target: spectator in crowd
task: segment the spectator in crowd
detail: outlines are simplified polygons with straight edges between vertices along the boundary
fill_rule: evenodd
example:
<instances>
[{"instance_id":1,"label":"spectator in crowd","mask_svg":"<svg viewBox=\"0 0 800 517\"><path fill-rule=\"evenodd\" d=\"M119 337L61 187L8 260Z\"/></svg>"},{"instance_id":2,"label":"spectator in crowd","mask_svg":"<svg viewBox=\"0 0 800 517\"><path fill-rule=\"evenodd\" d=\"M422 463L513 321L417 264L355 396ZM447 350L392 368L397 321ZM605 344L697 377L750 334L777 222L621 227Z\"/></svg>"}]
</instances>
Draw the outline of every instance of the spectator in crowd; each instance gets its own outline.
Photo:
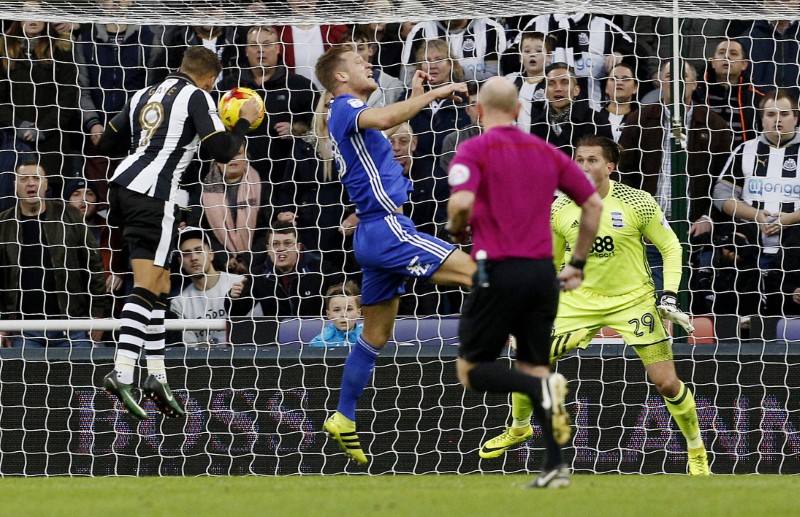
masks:
<instances>
[{"instance_id":1,"label":"spectator in crowd","mask_svg":"<svg viewBox=\"0 0 800 517\"><path fill-rule=\"evenodd\" d=\"M639 102L640 106L651 104L657 104L661 103L663 94L662 90L661 75L661 71L660 66L657 66L642 84L642 88L641 89L644 94L639 96Z\"/></svg>"},{"instance_id":2,"label":"spectator in crowd","mask_svg":"<svg viewBox=\"0 0 800 517\"><path fill-rule=\"evenodd\" d=\"M626 118L619 144L624 148L619 169L623 183L642 189L654 195L669 219L671 219L671 200L674 196L670 191L672 174L669 147L671 120L671 108L670 61L665 61L661 68L662 102L656 105L646 105ZM692 201L689 217L694 226L690 234L703 233L710 230L710 223L707 219L710 209L710 194L711 178L718 175L729 155L725 150L729 148L732 135L728 126L723 119L702 105L694 104L692 98L697 86L697 72L692 66L684 62L684 80L685 84L683 101L686 111L686 117L689 184L688 198Z\"/></svg>"},{"instance_id":3,"label":"spectator in crowd","mask_svg":"<svg viewBox=\"0 0 800 517\"><path fill-rule=\"evenodd\" d=\"M626 32L634 36L636 40L636 70L646 73L654 72L657 76L660 66L660 59L673 57L673 35L675 30L672 17L662 17L627 15L618 16L613 19L620 19L619 24ZM752 20L740 19L725 19L691 18L687 17L680 20L678 34L681 57L693 63L705 61L713 52L718 40L727 36L737 36L752 26ZM638 75L639 80L644 80L646 76ZM641 93L648 93L643 86Z\"/></svg>"},{"instance_id":4,"label":"spectator in crowd","mask_svg":"<svg viewBox=\"0 0 800 517\"><path fill-rule=\"evenodd\" d=\"M574 71L565 62L551 64L546 70L546 93L547 107L531 123L531 132L555 146L571 157L581 137L591 134L608 138L612 138L611 128L607 111L594 111L587 100L579 100L580 90Z\"/></svg>"},{"instance_id":5,"label":"spectator in crowd","mask_svg":"<svg viewBox=\"0 0 800 517\"><path fill-rule=\"evenodd\" d=\"M613 68L607 81L605 90L607 98L603 108L607 112L613 138L615 142L619 141L622 130L622 126L626 117L631 113L638 110L639 106L635 99L638 88L635 72L631 66L625 63L620 63Z\"/></svg>"},{"instance_id":6,"label":"spectator in crowd","mask_svg":"<svg viewBox=\"0 0 800 517\"><path fill-rule=\"evenodd\" d=\"M728 123L733 132L733 148L745 141L756 138L757 107L764 93L754 87L749 77L749 61L744 53L744 48L739 40L723 39L716 45L715 52L705 73L702 92L706 104Z\"/></svg>"},{"instance_id":7,"label":"spectator in crowd","mask_svg":"<svg viewBox=\"0 0 800 517\"><path fill-rule=\"evenodd\" d=\"M417 156L431 156L435 159L442 154L443 141L449 133L469 127L469 117L465 109L464 99L457 101L453 99L444 99L433 102L422 110L409 121L414 133L418 138L416 150ZM460 64L453 57L447 44L444 40L426 40L419 48L416 55L419 63L419 69L428 74L427 88L435 88L447 83L463 81L464 75Z\"/></svg>"},{"instance_id":8,"label":"spectator in crowd","mask_svg":"<svg viewBox=\"0 0 800 517\"><path fill-rule=\"evenodd\" d=\"M218 84L229 70L237 66L238 50L233 40L234 32L227 30L223 27L210 25L196 25L192 26L168 26L163 36L165 46L167 50L167 68L173 70L179 67L186 50L193 46L204 46L215 52L222 65L223 69L218 78Z\"/></svg>"},{"instance_id":9,"label":"spectator in crowd","mask_svg":"<svg viewBox=\"0 0 800 517\"><path fill-rule=\"evenodd\" d=\"M316 97L311 81L304 77L290 72L280 61L281 46L275 28L271 26L253 26L248 30L246 51L249 67L238 72L234 71L223 80L219 87L223 91L239 86L251 88L260 94L265 104L265 116L260 126L251 132L248 139L250 143L249 148L253 167L258 171L263 181L278 183L291 156L293 144L292 125L300 122L310 128Z\"/></svg>"},{"instance_id":10,"label":"spectator in crowd","mask_svg":"<svg viewBox=\"0 0 800 517\"><path fill-rule=\"evenodd\" d=\"M260 307L254 305L249 293L248 277L241 275L218 271L214 265L214 255L209 238L203 229L195 227L186 227L179 233L178 246L182 274L191 281L181 291L180 296L173 297L170 303L169 317L179 319L226 319L230 316L261 316ZM225 330L184 330L180 341L189 346L208 346L228 344Z\"/></svg>"},{"instance_id":11,"label":"spectator in crowd","mask_svg":"<svg viewBox=\"0 0 800 517\"><path fill-rule=\"evenodd\" d=\"M756 242L745 234L750 230L741 225L725 224L716 224L710 246L710 253L697 252L697 274L693 275L689 287L693 295L705 301L705 306L697 302L694 307L715 315L737 315L742 323L749 322L751 315L758 313L761 297L759 293L760 273L758 267L758 251Z\"/></svg>"},{"instance_id":12,"label":"spectator in crowd","mask_svg":"<svg viewBox=\"0 0 800 517\"><path fill-rule=\"evenodd\" d=\"M57 33L60 38L72 40L79 36L79 33L82 27L81 23L65 22L52 22L54 31Z\"/></svg>"},{"instance_id":13,"label":"spectator in crowd","mask_svg":"<svg viewBox=\"0 0 800 517\"><path fill-rule=\"evenodd\" d=\"M253 295L260 302L264 316L314 316L318 317L322 316L324 283L335 284L340 278L318 258L310 254L304 253L302 246L297 242L297 231L292 223L274 223L268 233L267 242L268 258L266 262L264 274L254 278Z\"/></svg>"},{"instance_id":14,"label":"spectator in crowd","mask_svg":"<svg viewBox=\"0 0 800 517\"><path fill-rule=\"evenodd\" d=\"M766 278L764 314L768 316L800 316L800 249L792 247L784 250L782 264L783 268L780 275L774 273Z\"/></svg>"},{"instance_id":15,"label":"spectator in crowd","mask_svg":"<svg viewBox=\"0 0 800 517\"><path fill-rule=\"evenodd\" d=\"M415 70L425 58L425 54L419 51L425 48L424 43L439 39L445 42L453 59L457 60L462 70L464 79L481 81L500 74L499 62L500 56L507 46L505 32L502 26L490 18L479 19L458 19L443 21L423 21L414 26L406 38L402 54L403 74L401 78L409 87ZM416 57L416 63L411 60Z\"/></svg>"},{"instance_id":16,"label":"spectator in crowd","mask_svg":"<svg viewBox=\"0 0 800 517\"><path fill-rule=\"evenodd\" d=\"M783 257L796 255L800 246L800 203L797 193L800 188L800 181L797 177L797 170L800 159L800 135L797 130L798 120L798 100L788 89L776 89L766 94L760 102L762 134L756 139L745 142L736 148L714 186L713 195L715 207L734 220L744 223L744 231L756 237L759 248L758 264L763 278L761 292L766 295L780 293L785 286L785 273L788 269ZM780 301L773 306L782 306Z\"/></svg>"},{"instance_id":17,"label":"spectator in crowd","mask_svg":"<svg viewBox=\"0 0 800 517\"><path fill-rule=\"evenodd\" d=\"M794 96L798 96L798 85L800 85L800 23L796 20L762 20L754 22L753 27L739 37L743 47L744 55L749 57L752 67L751 79L754 86L764 92L777 88L790 88Z\"/></svg>"},{"instance_id":18,"label":"spectator in crowd","mask_svg":"<svg viewBox=\"0 0 800 517\"><path fill-rule=\"evenodd\" d=\"M632 59L633 47L633 39L622 29L607 18L599 15L582 13L548 14L537 16L526 23L522 29L522 34L529 31L535 31L556 38L553 62L566 62L575 72L583 97L589 99L593 109L600 109L603 93L603 84L612 69L624 59ZM518 35L513 44L519 45L522 37ZM512 46L508 52L516 53Z\"/></svg>"},{"instance_id":19,"label":"spectator in crowd","mask_svg":"<svg viewBox=\"0 0 800 517\"><path fill-rule=\"evenodd\" d=\"M3 33L0 37L0 126L15 131L15 138L26 148L37 152L42 167L50 176L51 185L58 191L62 185L61 178L74 176L77 169L81 134L80 91L78 87L78 68L73 57L72 41L59 37L52 24L38 21L6 21Z\"/></svg>"},{"instance_id":20,"label":"spectator in crowd","mask_svg":"<svg viewBox=\"0 0 800 517\"><path fill-rule=\"evenodd\" d=\"M682 219L684 214L672 214L672 200L676 198L688 198L689 206L690 239L697 239L711 230L711 187L713 179L721 172L728 156L733 134L723 119L703 105L693 104L692 97L697 87L697 72L692 66L684 61L684 96L687 161L688 192L672 192L672 181L673 177L671 143L671 103L670 62L666 60L661 67L662 103L645 105L625 119L619 143L624 148L619 167L621 183L644 190L654 196L669 220ZM653 245L646 247L656 287L659 292L663 281L661 256Z\"/></svg>"},{"instance_id":21,"label":"spectator in crowd","mask_svg":"<svg viewBox=\"0 0 800 517\"><path fill-rule=\"evenodd\" d=\"M353 27L353 32L364 32L376 46L375 52L372 57L372 64L391 76L400 78L401 72L401 61L404 41L414 24L410 23L385 23L377 22L366 24L358 24ZM389 0L365 0L365 6L371 6L376 11L391 12L394 4ZM402 31L405 26L405 33Z\"/></svg>"},{"instance_id":22,"label":"spectator in crowd","mask_svg":"<svg viewBox=\"0 0 800 517\"><path fill-rule=\"evenodd\" d=\"M471 81L467 83L468 93L468 102L465 108L470 120L470 125L463 129L452 132L446 136L442 146L442 152L438 160L438 166L440 173L446 176L451 161L460 143L481 133L481 128L479 122L476 106L478 97L478 82Z\"/></svg>"},{"instance_id":23,"label":"spectator in crowd","mask_svg":"<svg viewBox=\"0 0 800 517\"><path fill-rule=\"evenodd\" d=\"M0 214L0 282L4 287L0 292L0 309L3 319L36 319L101 318L108 316L109 307L101 257L97 250L97 243L77 210L58 199L45 199L49 178L38 160L22 162L16 169L16 182L17 206ZM11 344L15 347L91 347L92 340L101 341L103 331L95 330L90 335L85 331L27 331L11 336Z\"/></svg>"},{"instance_id":24,"label":"spectator in crowd","mask_svg":"<svg viewBox=\"0 0 800 517\"><path fill-rule=\"evenodd\" d=\"M530 132L531 120L535 118L544 110L546 105L545 98L545 69L550 62L554 48L555 40L547 37L543 34L538 32L528 32L522 34L519 48L521 71L515 71L505 75L506 79L514 83L517 88L521 105L517 123L523 131Z\"/></svg>"},{"instance_id":25,"label":"spectator in crowd","mask_svg":"<svg viewBox=\"0 0 800 517\"><path fill-rule=\"evenodd\" d=\"M347 29L346 25L320 25L305 24L276 27L281 44L284 63L292 72L306 78L314 83L317 89L323 89L315 75L315 65L318 59L331 45L339 43ZM293 15L299 17L309 17L317 14L316 9L317 0L287 0L288 7Z\"/></svg>"},{"instance_id":26,"label":"spectator in crowd","mask_svg":"<svg viewBox=\"0 0 800 517\"><path fill-rule=\"evenodd\" d=\"M331 140L328 131L327 117L331 94L323 92L315 111L311 129L298 136L293 151L293 159L287 163L283 180L278 196L278 204L283 207L293 207L297 216L294 220L297 229L299 241L307 252L319 253L330 266L339 271L353 272L359 269L352 258L352 235L358 222L358 218L346 192L335 171Z\"/></svg>"},{"instance_id":27,"label":"spectator in crowd","mask_svg":"<svg viewBox=\"0 0 800 517\"><path fill-rule=\"evenodd\" d=\"M162 80L165 76L165 48L156 32L150 26L113 23L84 25L75 47L76 59L79 65L79 80L81 88L80 106L82 111L83 128L88 136L83 147L86 160L83 175L97 184L101 202L105 202L107 197L107 178L112 175L120 160L111 160L97 153L96 146L106 124L121 110L136 91Z\"/></svg>"},{"instance_id":28,"label":"spectator in crowd","mask_svg":"<svg viewBox=\"0 0 800 517\"><path fill-rule=\"evenodd\" d=\"M228 259L228 270L240 274L250 273L250 265L263 263L266 243L264 232L259 230L268 226L272 219L270 207L265 207L262 200L271 198L271 184L262 181L260 175L250 164L244 143L235 157L226 164L214 162L202 185L201 201L203 217L203 225L211 230L213 236L212 249L226 251ZM295 216L292 212L281 216L290 220Z\"/></svg>"},{"instance_id":29,"label":"spectator in crowd","mask_svg":"<svg viewBox=\"0 0 800 517\"><path fill-rule=\"evenodd\" d=\"M395 102L404 98L406 91L405 85L397 78L386 73L377 66L373 65L372 70L373 78L378 85L378 87L370 96L367 101L368 107L382 107ZM377 43L368 37L365 32L355 31L343 37L343 41L353 44L356 53L360 55L365 62L372 63L377 47Z\"/></svg>"},{"instance_id":30,"label":"spectator in crowd","mask_svg":"<svg viewBox=\"0 0 800 517\"><path fill-rule=\"evenodd\" d=\"M403 169L403 174L411 180L413 190L408 198L410 202L403 205L404 214L412 220L418 231L433 235L439 234L437 228L446 222L446 203L449 196L449 188L447 182L447 176L437 173L433 157L427 156L417 156L415 152L418 140L407 122L402 122L389 138L392 145L395 160L400 163Z\"/></svg>"},{"instance_id":31,"label":"spectator in crowd","mask_svg":"<svg viewBox=\"0 0 800 517\"><path fill-rule=\"evenodd\" d=\"M313 338L309 344L311 346L323 346L334 347L355 345L363 329L363 324L358 321L361 315L360 291L357 285L351 281L341 285L331 286L326 292L326 316L329 321L325 324L321 333Z\"/></svg>"},{"instance_id":32,"label":"spectator in crowd","mask_svg":"<svg viewBox=\"0 0 800 517\"><path fill-rule=\"evenodd\" d=\"M126 278L130 272L127 254L123 252L124 247L121 232L118 228L112 228L108 223L105 216L98 211L100 204L100 190L96 183L82 179L71 179L65 183L62 197L68 204L78 210L98 245L98 250L102 258L107 292L116 295L114 300L128 294L122 291Z\"/></svg>"},{"instance_id":33,"label":"spectator in crowd","mask_svg":"<svg viewBox=\"0 0 800 517\"><path fill-rule=\"evenodd\" d=\"M440 235L447 220L446 206L450 191L446 175L441 169L436 167L432 156L417 156L415 152L418 139L407 122L402 122L389 138L392 145L395 159L403 167L403 173L412 183L413 190L408 197L410 202L403 204L403 213L412 220L417 230L432 235ZM436 314L440 308L437 287L421 279L408 278L406 292L412 296L401 296L399 314L414 314L418 316Z\"/></svg>"}]
</instances>

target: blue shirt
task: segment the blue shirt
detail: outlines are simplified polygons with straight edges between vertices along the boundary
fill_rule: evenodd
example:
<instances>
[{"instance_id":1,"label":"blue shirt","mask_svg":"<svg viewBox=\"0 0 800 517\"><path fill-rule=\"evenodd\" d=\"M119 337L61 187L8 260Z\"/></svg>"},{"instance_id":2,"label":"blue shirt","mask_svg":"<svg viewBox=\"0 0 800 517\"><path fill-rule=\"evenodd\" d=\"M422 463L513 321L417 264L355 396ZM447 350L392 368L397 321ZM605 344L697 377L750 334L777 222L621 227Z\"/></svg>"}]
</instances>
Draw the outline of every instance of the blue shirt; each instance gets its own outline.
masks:
<instances>
[{"instance_id":1,"label":"blue shirt","mask_svg":"<svg viewBox=\"0 0 800 517\"><path fill-rule=\"evenodd\" d=\"M363 324L357 322L353 329L349 331L341 331L332 323L328 323L323 328L322 332L311 340L308 346L348 346L355 345L363 329Z\"/></svg>"},{"instance_id":2,"label":"blue shirt","mask_svg":"<svg viewBox=\"0 0 800 517\"><path fill-rule=\"evenodd\" d=\"M358 120L360 113L368 107L364 102L349 94L336 97L331 103L329 113L329 130L333 145L334 156L340 176L352 202L356 204L356 212L362 221L378 219L393 212L407 201L413 188L411 181L403 175L401 166L395 159L390 141L381 131L373 129L358 129Z\"/></svg>"}]
</instances>

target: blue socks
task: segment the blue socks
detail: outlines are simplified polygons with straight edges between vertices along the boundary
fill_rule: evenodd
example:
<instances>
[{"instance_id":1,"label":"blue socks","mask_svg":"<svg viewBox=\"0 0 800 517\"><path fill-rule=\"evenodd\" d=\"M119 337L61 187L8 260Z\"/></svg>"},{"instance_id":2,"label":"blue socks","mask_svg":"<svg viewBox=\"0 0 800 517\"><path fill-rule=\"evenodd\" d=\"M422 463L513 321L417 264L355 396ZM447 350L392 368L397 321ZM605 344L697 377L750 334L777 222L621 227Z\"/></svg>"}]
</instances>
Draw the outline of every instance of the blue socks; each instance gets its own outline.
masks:
<instances>
[{"instance_id":1,"label":"blue socks","mask_svg":"<svg viewBox=\"0 0 800 517\"><path fill-rule=\"evenodd\" d=\"M355 347L351 351L345 362L341 392L337 410L350 420L355 421L355 410L360 397L370 380L380 349L374 347L369 344L360 336Z\"/></svg>"}]
</instances>

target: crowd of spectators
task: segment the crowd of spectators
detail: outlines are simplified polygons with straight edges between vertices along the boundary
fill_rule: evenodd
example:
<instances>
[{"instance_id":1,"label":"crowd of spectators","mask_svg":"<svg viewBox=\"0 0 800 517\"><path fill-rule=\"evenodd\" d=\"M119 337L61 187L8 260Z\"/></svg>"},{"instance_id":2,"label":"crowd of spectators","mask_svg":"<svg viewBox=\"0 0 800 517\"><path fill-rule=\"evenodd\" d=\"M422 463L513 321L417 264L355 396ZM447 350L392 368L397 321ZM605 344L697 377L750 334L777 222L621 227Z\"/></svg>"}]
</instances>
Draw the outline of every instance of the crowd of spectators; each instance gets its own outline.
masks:
<instances>
[{"instance_id":1,"label":"crowd of spectators","mask_svg":"<svg viewBox=\"0 0 800 517\"><path fill-rule=\"evenodd\" d=\"M428 73L430 86L466 80L470 97L434 102L391 135L395 157L415 187L404 209L422 232L446 237L447 167L459 142L481 133L474 104L482 80L501 74L517 87L522 107L517 124L570 154L582 134L612 137L623 149L617 180L652 193L670 222L688 221L691 259L687 272L693 313L742 317L800 314L800 250L795 233L800 219L798 96L800 92L800 24L792 20L702 24L691 30L684 51L681 145L686 152L685 191L674 191L672 153L671 49L658 19L571 13L496 19L465 19L391 24L224 27L49 23L37 21L5 21L0 28L0 212L0 303L3 319L106 317L117 314L115 303L131 290L128 262L118 230L105 223L107 182L117 163L97 153L96 145L103 128L137 90L163 80L177 66L185 49L199 44L215 51L223 65L213 95L241 85L256 90L265 101L266 117L232 161L224 165L199 157L183 178L185 229L174 261L172 317L196 318L312 316L356 314L359 269L352 255L352 235L359 220L341 184L326 120L329 97L312 73L317 58L332 45L349 45L370 63L378 88L368 99L369 106L385 106L409 96L408 82L416 69ZM411 282L400 312L417 316L458 313L463 293ZM112 337L101 333L51 336L28 332L3 337L3 344L86 345ZM212 344L224 341L223 335L187 331L174 342ZM660 255L651 245L647 254L657 282ZM289 0L290 7L300 13L315 3ZM332 335L355 327L340 321L327 330ZM675 200L684 200L688 209L677 214ZM108 7L124 9L125 1Z\"/></svg>"}]
</instances>

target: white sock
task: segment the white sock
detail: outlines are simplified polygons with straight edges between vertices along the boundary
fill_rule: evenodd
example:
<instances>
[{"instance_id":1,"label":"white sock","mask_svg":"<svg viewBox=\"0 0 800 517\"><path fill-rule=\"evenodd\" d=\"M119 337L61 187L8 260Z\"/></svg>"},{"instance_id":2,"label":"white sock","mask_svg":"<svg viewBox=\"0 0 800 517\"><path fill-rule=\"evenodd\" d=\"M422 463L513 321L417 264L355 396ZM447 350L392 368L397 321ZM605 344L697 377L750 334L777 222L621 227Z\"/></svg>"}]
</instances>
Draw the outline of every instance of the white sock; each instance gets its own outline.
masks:
<instances>
[{"instance_id":1,"label":"white sock","mask_svg":"<svg viewBox=\"0 0 800 517\"><path fill-rule=\"evenodd\" d=\"M167 376L163 357L158 358L154 358L148 357L146 360L148 373L153 375L159 382L163 383L167 383Z\"/></svg>"},{"instance_id":2,"label":"white sock","mask_svg":"<svg viewBox=\"0 0 800 517\"><path fill-rule=\"evenodd\" d=\"M115 370L117 373L117 380L122 383L129 385L133 383L134 370L137 363L137 358L135 358L117 353L115 361Z\"/></svg>"}]
</instances>

